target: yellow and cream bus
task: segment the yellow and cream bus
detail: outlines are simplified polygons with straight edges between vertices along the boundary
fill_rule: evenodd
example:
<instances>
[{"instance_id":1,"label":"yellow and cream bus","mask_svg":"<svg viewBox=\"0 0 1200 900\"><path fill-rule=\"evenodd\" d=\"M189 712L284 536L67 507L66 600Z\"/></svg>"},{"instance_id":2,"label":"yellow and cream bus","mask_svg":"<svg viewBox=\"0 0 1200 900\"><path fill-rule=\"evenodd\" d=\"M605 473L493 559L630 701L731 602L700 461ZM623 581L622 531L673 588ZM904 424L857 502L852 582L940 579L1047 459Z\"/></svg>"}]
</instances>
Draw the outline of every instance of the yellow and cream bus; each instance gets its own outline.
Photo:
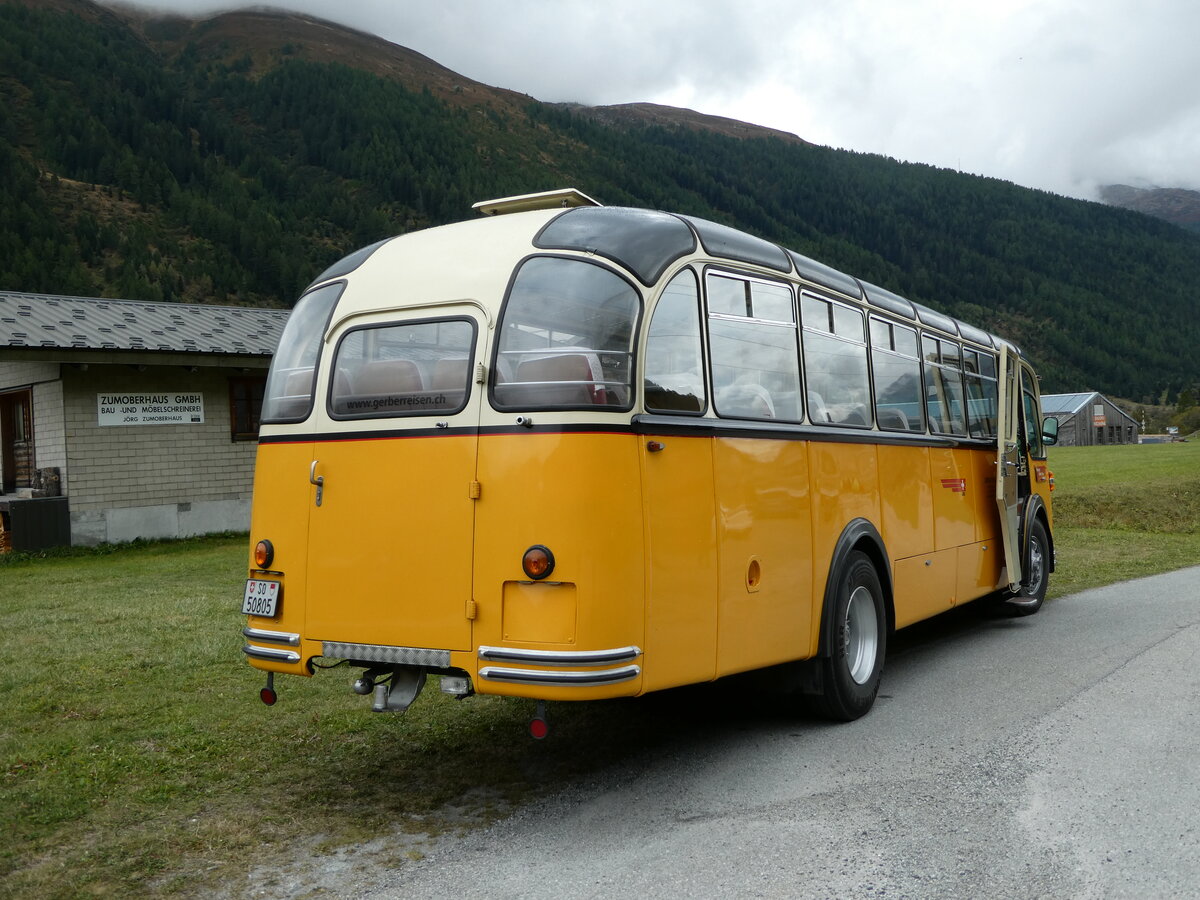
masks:
<instances>
[{"instance_id":1,"label":"yellow and cream bus","mask_svg":"<svg viewBox=\"0 0 1200 900\"><path fill-rule=\"evenodd\" d=\"M342 661L361 670L352 686L380 711L405 710L432 674L450 695L497 694L545 701L626 697L786 663L819 713L846 721L866 713L878 692L890 632L979 597L1001 595L1018 614L1039 609L1053 565L1052 507L1037 379L1025 357L1008 341L747 233L695 217L599 205L573 189L479 203L479 219L398 236L353 253L322 274L294 306L268 377L255 479L243 654L268 676L262 699L275 702L274 673L302 675Z\"/></svg>"}]
</instances>

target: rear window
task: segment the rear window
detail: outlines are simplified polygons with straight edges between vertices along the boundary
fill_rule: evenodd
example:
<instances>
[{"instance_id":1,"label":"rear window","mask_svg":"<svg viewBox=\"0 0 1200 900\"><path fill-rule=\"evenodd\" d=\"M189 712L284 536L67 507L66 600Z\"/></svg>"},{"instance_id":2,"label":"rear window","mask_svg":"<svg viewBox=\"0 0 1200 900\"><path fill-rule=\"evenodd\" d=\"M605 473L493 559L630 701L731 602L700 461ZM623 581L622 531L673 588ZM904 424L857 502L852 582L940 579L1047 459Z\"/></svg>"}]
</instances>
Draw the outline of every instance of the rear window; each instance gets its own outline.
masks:
<instances>
[{"instance_id":1,"label":"rear window","mask_svg":"<svg viewBox=\"0 0 1200 900\"><path fill-rule=\"evenodd\" d=\"M492 385L492 404L500 410L567 409L590 409L629 410L632 405L631 381L633 342L641 309L640 296L628 281L604 267L578 259L532 257L519 267L502 313Z\"/></svg>"},{"instance_id":2,"label":"rear window","mask_svg":"<svg viewBox=\"0 0 1200 900\"><path fill-rule=\"evenodd\" d=\"M472 355L475 342L475 325L468 319L443 319L359 328L348 333L340 340L336 351L330 393L330 416L339 419L455 414L465 407L470 388Z\"/></svg>"}]
</instances>

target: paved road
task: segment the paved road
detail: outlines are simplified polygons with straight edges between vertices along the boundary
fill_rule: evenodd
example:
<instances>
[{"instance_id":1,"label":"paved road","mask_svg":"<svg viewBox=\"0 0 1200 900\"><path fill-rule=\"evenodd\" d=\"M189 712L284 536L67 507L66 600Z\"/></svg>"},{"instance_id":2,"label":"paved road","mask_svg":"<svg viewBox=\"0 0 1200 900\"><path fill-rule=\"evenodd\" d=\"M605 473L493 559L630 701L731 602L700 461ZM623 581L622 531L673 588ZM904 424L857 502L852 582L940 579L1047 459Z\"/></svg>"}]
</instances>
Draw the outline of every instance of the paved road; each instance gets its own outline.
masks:
<instances>
[{"instance_id":1,"label":"paved road","mask_svg":"<svg viewBox=\"0 0 1200 900\"><path fill-rule=\"evenodd\" d=\"M880 700L868 718L837 727L792 719L771 708L715 711L712 729L697 728L599 776L597 780L403 867L369 895L375 898L679 897L1200 897L1200 567L1050 601L1034 618L1010 620L967 608L900 634L890 655ZM696 710L740 696L709 686Z\"/></svg>"}]
</instances>

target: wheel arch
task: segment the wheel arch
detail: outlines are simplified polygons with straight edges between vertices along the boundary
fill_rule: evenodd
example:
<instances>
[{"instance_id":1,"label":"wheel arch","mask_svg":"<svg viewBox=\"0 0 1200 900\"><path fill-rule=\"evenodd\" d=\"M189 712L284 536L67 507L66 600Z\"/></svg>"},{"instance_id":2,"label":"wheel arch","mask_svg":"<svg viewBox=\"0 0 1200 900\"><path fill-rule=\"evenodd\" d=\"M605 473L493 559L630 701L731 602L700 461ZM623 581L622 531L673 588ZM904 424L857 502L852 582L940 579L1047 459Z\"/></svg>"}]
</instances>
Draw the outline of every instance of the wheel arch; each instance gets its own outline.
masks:
<instances>
[{"instance_id":1,"label":"wheel arch","mask_svg":"<svg viewBox=\"0 0 1200 900\"><path fill-rule=\"evenodd\" d=\"M1050 526L1049 515L1044 502L1038 494L1031 494L1026 504L1022 518L1021 539L1021 561L1023 570L1027 569L1029 562L1029 541L1028 537L1033 523L1040 520L1046 536L1048 547L1047 573L1053 573L1055 569L1055 549L1053 532Z\"/></svg>"},{"instance_id":2,"label":"wheel arch","mask_svg":"<svg viewBox=\"0 0 1200 900\"><path fill-rule=\"evenodd\" d=\"M887 630L889 634L895 631L895 616L893 594L893 576L889 559L883 539L878 530L870 521L857 517L844 527L834 547L829 566L823 598L817 657L828 657L832 645L834 624L831 611L834 607L835 594L840 584L839 576L851 553L858 551L865 553L874 565L884 592L884 602L887 618Z\"/></svg>"}]
</instances>

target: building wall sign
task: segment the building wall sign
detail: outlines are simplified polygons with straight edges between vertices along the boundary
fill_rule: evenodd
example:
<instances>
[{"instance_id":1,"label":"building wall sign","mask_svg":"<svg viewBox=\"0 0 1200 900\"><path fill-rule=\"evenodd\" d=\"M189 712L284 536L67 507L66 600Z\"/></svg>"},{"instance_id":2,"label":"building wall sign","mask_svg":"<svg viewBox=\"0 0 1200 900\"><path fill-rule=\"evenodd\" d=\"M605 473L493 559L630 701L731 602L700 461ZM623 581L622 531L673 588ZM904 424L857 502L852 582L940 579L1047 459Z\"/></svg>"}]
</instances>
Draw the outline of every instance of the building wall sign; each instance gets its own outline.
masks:
<instances>
[{"instance_id":1,"label":"building wall sign","mask_svg":"<svg viewBox=\"0 0 1200 900\"><path fill-rule=\"evenodd\" d=\"M102 426L181 424L204 424L204 409L203 394L199 392L131 392L127 393L97 393L97 423Z\"/></svg>"},{"instance_id":2,"label":"building wall sign","mask_svg":"<svg viewBox=\"0 0 1200 900\"><path fill-rule=\"evenodd\" d=\"M1100 427L1106 425L1106 416L1103 404L1095 404L1093 407L1093 426Z\"/></svg>"}]
</instances>

